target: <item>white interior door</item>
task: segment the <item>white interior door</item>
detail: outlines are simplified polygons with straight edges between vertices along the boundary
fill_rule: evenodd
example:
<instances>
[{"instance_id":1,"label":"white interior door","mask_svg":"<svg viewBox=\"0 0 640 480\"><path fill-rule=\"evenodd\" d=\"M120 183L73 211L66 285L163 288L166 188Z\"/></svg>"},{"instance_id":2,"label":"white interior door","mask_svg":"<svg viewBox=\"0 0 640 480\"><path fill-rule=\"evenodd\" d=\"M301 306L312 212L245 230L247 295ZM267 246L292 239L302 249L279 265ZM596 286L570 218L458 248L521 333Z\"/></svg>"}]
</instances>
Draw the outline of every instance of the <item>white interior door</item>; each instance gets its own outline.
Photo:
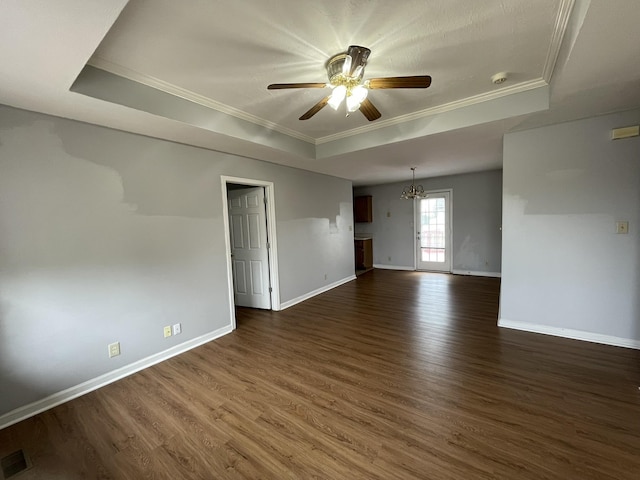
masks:
<instances>
[{"instance_id":1,"label":"white interior door","mask_svg":"<svg viewBox=\"0 0 640 480\"><path fill-rule=\"evenodd\" d=\"M247 188L236 189L228 191L229 218L235 304L239 306L267 309L271 308L269 273L269 257L267 231L264 187L251 187Z\"/></svg>"},{"instance_id":2,"label":"white interior door","mask_svg":"<svg viewBox=\"0 0 640 480\"><path fill-rule=\"evenodd\" d=\"M440 191L438 192L429 192L426 197L416 201L416 220L415 224L417 228L416 237L416 270L422 270L451 272L451 222L450 191Z\"/></svg>"}]
</instances>

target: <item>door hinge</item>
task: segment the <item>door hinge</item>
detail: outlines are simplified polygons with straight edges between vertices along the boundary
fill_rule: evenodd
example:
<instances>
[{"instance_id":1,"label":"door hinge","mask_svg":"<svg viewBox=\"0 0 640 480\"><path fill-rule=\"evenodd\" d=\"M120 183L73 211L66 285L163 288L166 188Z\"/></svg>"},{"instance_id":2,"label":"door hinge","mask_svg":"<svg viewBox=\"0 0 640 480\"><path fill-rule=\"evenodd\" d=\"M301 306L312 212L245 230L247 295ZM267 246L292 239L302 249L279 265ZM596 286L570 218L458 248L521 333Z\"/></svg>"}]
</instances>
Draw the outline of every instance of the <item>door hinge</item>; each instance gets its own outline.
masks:
<instances>
[{"instance_id":1,"label":"door hinge","mask_svg":"<svg viewBox=\"0 0 640 480\"><path fill-rule=\"evenodd\" d=\"M267 204L267 197L265 197L267 196L263 197L264 204Z\"/></svg>"},{"instance_id":2,"label":"door hinge","mask_svg":"<svg viewBox=\"0 0 640 480\"><path fill-rule=\"evenodd\" d=\"M273 289L272 291L272 287L269 287L269 293L272 293Z\"/></svg>"},{"instance_id":3,"label":"door hinge","mask_svg":"<svg viewBox=\"0 0 640 480\"><path fill-rule=\"evenodd\" d=\"M266 248L269 249L270 249L270 244L268 241L266 244Z\"/></svg>"}]
</instances>

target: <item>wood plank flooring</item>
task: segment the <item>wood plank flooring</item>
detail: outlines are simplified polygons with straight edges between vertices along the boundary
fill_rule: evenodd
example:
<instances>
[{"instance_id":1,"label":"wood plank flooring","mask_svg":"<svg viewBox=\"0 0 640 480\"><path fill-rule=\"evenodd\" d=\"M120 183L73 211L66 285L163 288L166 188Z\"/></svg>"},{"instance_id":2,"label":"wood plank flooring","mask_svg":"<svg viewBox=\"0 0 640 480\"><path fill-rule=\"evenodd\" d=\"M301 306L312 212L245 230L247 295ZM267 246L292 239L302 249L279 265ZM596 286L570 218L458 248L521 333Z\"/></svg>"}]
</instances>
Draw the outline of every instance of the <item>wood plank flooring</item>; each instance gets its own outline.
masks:
<instances>
[{"instance_id":1,"label":"wood plank flooring","mask_svg":"<svg viewBox=\"0 0 640 480\"><path fill-rule=\"evenodd\" d=\"M281 312L238 309L238 329L231 334L1 431L0 457L23 447L32 460L33 468L15 478L23 479L472 479L640 479L640 355L638 351L497 328L499 279L374 270L347 284Z\"/></svg>"}]
</instances>

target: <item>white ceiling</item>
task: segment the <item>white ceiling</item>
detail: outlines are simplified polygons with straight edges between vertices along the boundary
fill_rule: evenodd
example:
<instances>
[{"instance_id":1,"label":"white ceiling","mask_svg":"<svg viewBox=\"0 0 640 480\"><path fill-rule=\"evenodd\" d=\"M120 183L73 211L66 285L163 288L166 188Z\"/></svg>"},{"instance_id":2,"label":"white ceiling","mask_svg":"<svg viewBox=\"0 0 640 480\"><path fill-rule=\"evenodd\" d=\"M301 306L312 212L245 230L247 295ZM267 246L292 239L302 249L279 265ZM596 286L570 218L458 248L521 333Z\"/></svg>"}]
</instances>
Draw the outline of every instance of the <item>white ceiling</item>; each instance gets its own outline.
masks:
<instances>
[{"instance_id":1,"label":"white ceiling","mask_svg":"<svg viewBox=\"0 0 640 480\"><path fill-rule=\"evenodd\" d=\"M322 2L301 0L108 0L3 0L0 4L0 103L342 177L361 185L409 179L409 166L417 166L419 178L497 168L502 165L502 137L505 132L640 106L640 3L636 0L441 0L437 1L327 0ZM297 118L328 93L318 89L267 91L269 83L326 82L326 60L354 43L372 49L364 78L428 74L434 78L428 90L373 90L369 97L384 116L370 123L358 111L348 117L327 107L307 122ZM491 74L509 72L509 81L497 86L490 81Z\"/></svg>"}]
</instances>

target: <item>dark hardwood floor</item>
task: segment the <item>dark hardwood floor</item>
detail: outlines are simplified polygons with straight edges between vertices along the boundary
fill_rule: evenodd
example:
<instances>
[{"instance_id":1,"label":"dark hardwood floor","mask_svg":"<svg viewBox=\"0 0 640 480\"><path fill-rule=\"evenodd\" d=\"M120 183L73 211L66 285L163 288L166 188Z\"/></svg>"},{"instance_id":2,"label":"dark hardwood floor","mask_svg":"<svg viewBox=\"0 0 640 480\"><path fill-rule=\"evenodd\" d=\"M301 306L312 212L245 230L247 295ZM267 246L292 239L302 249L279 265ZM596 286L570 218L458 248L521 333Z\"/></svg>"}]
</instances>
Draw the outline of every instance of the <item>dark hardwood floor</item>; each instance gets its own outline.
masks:
<instances>
[{"instance_id":1,"label":"dark hardwood floor","mask_svg":"<svg viewBox=\"0 0 640 480\"><path fill-rule=\"evenodd\" d=\"M640 479L640 351L497 328L499 279L374 270L347 284L282 312L237 310L238 329L231 334L1 431L0 457L22 447L32 459L33 467L17 479L314 479Z\"/></svg>"}]
</instances>

